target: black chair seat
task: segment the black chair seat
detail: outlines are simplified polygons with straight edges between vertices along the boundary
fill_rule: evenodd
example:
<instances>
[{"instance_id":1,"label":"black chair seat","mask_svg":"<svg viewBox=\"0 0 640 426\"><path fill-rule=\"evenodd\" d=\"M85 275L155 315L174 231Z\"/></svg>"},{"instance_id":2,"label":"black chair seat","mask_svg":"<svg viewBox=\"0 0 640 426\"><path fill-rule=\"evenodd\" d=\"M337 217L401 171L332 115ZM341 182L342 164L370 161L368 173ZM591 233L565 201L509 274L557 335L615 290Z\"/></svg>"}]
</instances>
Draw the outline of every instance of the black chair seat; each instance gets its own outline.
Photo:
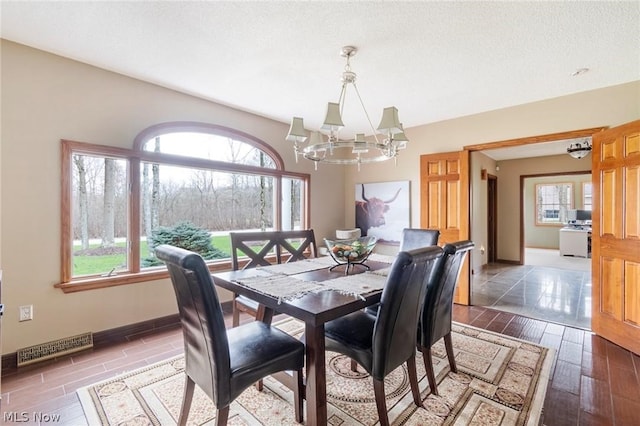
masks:
<instances>
[{"instance_id":1,"label":"black chair seat","mask_svg":"<svg viewBox=\"0 0 640 426\"><path fill-rule=\"evenodd\" d=\"M231 390L231 400L234 399L248 387L267 375L284 370L297 370L303 368L304 350L304 344L281 330L259 321L246 324L241 327L230 328L227 332L229 346Z\"/></svg>"},{"instance_id":2,"label":"black chair seat","mask_svg":"<svg viewBox=\"0 0 640 426\"><path fill-rule=\"evenodd\" d=\"M331 321L325 324L326 350L341 352L362 365L372 365L372 352L373 333L376 317L361 311L358 311L341 318Z\"/></svg>"}]
</instances>

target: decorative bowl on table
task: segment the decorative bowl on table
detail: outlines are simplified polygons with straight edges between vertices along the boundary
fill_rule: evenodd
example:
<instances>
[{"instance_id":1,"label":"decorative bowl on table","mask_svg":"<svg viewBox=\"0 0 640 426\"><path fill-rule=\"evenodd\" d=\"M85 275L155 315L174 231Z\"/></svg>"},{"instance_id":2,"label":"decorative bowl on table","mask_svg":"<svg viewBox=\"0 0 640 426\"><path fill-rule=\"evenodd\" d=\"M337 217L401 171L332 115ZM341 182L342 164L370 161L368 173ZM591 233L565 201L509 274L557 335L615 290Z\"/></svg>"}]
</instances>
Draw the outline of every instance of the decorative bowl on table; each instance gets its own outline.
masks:
<instances>
[{"instance_id":1,"label":"decorative bowl on table","mask_svg":"<svg viewBox=\"0 0 640 426\"><path fill-rule=\"evenodd\" d=\"M348 267L353 264L360 264L366 267L364 263L376 245L377 239L374 235L364 237L349 239L334 240L324 239L327 248L330 255L338 265L331 268L332 269L340 265L348 265L345 273L348 273Z\"/></svg>"}]
</instances>

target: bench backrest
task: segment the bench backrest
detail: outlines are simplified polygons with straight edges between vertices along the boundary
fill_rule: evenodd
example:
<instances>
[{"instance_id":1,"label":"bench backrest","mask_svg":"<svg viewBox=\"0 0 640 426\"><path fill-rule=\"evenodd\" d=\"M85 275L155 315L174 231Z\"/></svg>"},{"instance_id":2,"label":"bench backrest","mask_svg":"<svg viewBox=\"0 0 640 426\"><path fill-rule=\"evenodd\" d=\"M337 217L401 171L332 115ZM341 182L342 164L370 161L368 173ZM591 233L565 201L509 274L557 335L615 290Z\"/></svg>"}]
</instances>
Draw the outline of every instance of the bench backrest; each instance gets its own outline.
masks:
<instances>
[{"instance_id":1,"label":"bench backrest","mask_svg":"<svg viewBox=\"0 0 640 426\"><path fill-rule=\"evenodd\" d=\"M287 263L305 259L309 257L317 257L317 247L314 232L311 228L306 230L273 231L230 232L232 259L232 266L234 270L251 268L259 266L267 266L273 264ZM240 268L239 256L247 256L250 260Z\"/></svg>"}]
</instances>

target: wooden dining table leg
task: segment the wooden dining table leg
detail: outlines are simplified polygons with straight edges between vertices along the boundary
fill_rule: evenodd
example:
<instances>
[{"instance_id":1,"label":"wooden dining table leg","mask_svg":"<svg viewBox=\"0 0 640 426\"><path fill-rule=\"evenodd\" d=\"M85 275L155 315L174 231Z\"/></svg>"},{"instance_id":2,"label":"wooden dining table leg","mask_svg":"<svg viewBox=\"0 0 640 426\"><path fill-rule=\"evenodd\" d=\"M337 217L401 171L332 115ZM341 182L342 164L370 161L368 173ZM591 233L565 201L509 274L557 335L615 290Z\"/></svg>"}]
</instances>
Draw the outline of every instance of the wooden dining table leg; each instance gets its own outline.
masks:
<instances>
[{"instance_id":1,"label":"wooden dining table leg","mask_svg":"<svg viewBox=\"0 0 640 426\"><path fill-rule=\"evenodd\" d=\"M307 403L307 420L306 424L315 426L327 424L326 372L325 369L325 349L324 324L316 326L306 323L305 328L306 360L306 387L305 392Z\"/></svg>"}]
</instances>

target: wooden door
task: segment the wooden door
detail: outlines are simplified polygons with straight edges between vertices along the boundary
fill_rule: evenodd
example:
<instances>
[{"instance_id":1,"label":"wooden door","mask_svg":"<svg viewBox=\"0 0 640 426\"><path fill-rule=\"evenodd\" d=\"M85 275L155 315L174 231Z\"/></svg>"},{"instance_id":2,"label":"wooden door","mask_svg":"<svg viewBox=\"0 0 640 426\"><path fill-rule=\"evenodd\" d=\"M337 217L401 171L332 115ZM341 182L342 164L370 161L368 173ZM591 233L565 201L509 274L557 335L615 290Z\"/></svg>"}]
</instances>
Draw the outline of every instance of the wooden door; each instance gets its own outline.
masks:
<instances>
[{"instance_id":1,"label":"wooden door","mask_svg":"<svg viewBox=\"0 0 640 426\"><path fill-rule=\"evenodd\" d=\"M635 353L640 355L640 120L594 134L593 139L593 181L592 272L593 295L592 300L592 330L599 335Z\"/></svg>"},{"instance_id":2,"label":"wooden door","mask_svg":"<svg viewBox=\"0 0 640 426\"><path fill-rule=\"evenodd\" d=\"M469 238L469 151L462 151L425 155L421 155L421 228L440 229L439 245L467 239ZM470 305L470 281L469 272L470 256L467 256L456 291L454 302L459 304Z\"/></svg>"}]
</instances>

